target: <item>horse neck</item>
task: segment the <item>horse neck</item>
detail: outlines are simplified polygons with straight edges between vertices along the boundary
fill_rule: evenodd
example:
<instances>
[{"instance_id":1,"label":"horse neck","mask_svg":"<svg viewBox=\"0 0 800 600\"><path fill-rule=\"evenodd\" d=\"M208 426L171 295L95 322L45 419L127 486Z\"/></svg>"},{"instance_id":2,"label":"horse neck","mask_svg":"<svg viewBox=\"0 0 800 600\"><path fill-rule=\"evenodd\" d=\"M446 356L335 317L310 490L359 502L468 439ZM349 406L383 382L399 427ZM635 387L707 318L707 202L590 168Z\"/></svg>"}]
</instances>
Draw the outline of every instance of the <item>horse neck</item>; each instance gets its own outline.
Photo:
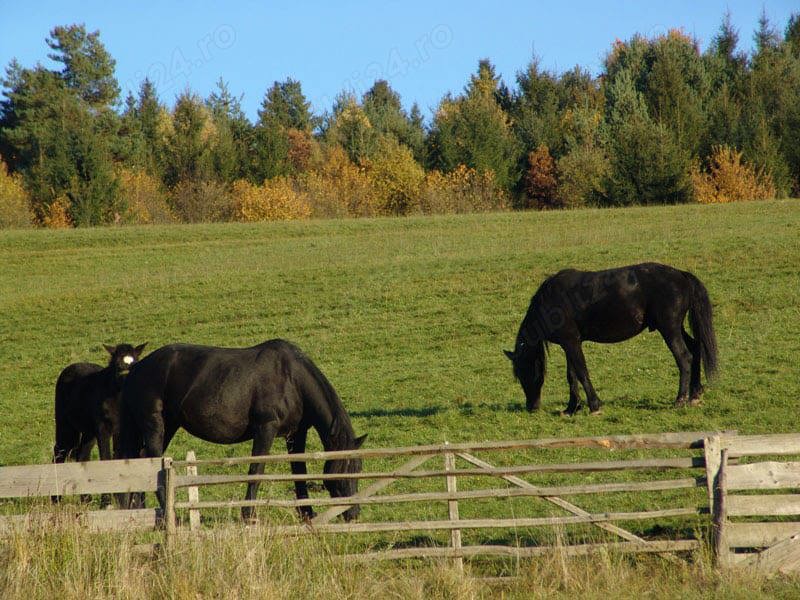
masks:
<instances>
[{"instance_id":1,"label":"horse neck","mask_svg":"<svg viewBox=\"0 0 800 600\"><path fill-rule=\"evenodd\" d=\"M336 392L321 372L309 362L303 390L304 411L307 415L307 420L316 430L326 451L349 449L353 446L355 436L350 420Z\"/></svg>"},{"instance_id":2,"label":"horse neck","mask_svg":"<svg viewBox=\"0 0 800 600\"><path fill-rule=\"evenodd\" d=\"M117 374L115 366L112 362L99 372L103 380L109 391L118 393L121 389L124 382L124 376Z\"/></svg>"}]
</instances>

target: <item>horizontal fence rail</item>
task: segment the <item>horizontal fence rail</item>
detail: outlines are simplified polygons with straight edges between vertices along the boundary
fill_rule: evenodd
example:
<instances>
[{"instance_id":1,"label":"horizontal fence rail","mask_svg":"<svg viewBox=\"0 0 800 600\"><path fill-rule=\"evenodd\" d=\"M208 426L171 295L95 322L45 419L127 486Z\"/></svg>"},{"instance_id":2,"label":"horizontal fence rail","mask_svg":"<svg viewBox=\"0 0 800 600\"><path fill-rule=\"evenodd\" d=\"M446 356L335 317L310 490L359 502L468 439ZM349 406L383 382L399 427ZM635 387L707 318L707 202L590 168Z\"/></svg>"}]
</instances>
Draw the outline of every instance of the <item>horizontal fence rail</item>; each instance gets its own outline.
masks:
<instances>
[{"instance_id":1,"label":"horizontal fence rail","mask_svg":"<svg viewBox=\"0 0 800 600\"><path fill-rule=\"evenodd\" d=\"M454 443L392 448L351 450L287 454L275 454L251 457L238 457L207 459L187 461L173 460L174 467L199 466L227 466L256 463L278 463L320 461L353 458L385 458L401 456L428 455L439 455L449 452L471 452L505 450L581 448L614 449L702 449L704 438L717 434L717 432L676 432L670 433L623 435L565 438L553 438L475 443ZM736 432L723 432L732 436Z\"/></svg>"}]
</instances>

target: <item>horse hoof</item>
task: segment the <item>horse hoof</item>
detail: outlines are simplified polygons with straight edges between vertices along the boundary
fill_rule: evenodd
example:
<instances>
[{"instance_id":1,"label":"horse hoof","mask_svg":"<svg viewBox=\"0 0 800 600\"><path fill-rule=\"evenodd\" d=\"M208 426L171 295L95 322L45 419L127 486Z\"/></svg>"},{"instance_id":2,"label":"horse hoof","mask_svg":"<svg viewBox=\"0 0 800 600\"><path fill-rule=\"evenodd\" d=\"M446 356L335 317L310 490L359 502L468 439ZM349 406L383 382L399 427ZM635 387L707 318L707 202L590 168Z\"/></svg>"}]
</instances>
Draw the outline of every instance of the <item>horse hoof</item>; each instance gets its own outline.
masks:
<instances>
[{"instance_id":1,"label":"horse hoof","mask_svg":"<svg viewBox=\"0 0 800 600\"><path fill-rule=\"evenodd\" d=\"M575 413L575 411L570 411L565 409L565 410L560 411L560 416L565 417L573 417Z\"/></svg>"},{"instance_id":2,"label":"horse hoof","mask_svg":"<svg viewBox=\"0 0 800 600\"><path fill-rule=\"evenodd\" d=\"M598 416L602 414L602 409L600 408L598 408L594 410L590 410L590 416Z\"/></svg>"},{"instance_id":3,"label":"horse hoof","mask_svg":"<svg viewBox=\"0 0 800 600\"><path fill-rule=\"evenodd\" d=\"M692 397L688 402L688 406L693 407L697 407L702 405L702 398L698 396L696 397Z\"/></svg>"}]
</instances>

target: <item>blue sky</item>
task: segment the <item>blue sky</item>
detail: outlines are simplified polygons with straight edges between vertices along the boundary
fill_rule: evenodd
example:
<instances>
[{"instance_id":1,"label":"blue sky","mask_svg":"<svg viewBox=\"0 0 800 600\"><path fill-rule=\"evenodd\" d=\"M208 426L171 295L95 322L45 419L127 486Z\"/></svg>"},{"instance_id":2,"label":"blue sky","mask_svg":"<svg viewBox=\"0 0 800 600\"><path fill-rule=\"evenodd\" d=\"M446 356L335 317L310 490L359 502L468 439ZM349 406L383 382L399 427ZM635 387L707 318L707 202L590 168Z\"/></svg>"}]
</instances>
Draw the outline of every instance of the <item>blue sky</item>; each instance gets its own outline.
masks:
<instances>
[{"instance_id":1,"label":"blue sky","mask_svg":"<svg viewBox=\"0 0 800 600\"><path fill-rule=\"evenodd\" d=\"M234 94L243 96L242 103L247 115L254 118L266 90L274 80L298 79L317 113L329 108L337 93L346 88L362 94L376 78L387 79L408 107L417 100L427 118L446 92L459 93L482 57L489 58L509 85L535 54L543 67L561 72L578 64L598 74L604 56L616 38L626 40L637 32L651 37L677 27L698 38L704 49L717 30L727 9L740 33L740 47L749 51L762 7L781 34L792 11L800 11L797 1L779 0L762 2L677 0L667 3L620 1L592 2L404 1L340 2L126 2L51 0L31 3L0 1L0 63L4 68L14 56L26 67L39 61L50 67L45 40L53 26L84 22L89 30L100 30L101 39L117 62L117 76L124 94L148 75L155 82L163 100L171 105L177 93L188 87L206 97L221 76Z\"/></svg>"}]
</instances>

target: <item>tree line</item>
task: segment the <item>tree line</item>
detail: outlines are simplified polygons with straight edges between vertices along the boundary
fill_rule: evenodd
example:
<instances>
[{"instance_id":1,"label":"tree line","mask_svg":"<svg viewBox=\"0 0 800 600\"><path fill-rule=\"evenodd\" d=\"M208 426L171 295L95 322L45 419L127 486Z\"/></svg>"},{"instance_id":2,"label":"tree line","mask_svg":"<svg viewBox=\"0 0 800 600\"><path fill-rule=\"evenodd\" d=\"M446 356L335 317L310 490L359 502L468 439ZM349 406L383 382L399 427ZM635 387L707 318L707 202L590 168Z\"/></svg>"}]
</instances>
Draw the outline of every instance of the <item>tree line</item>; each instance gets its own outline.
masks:
<instances>
[{"instance_id":1,"label":"tree line","mask_svg":"<svg viewBox=\"0 0 800 600\"><path fill-rule=\"evenodd\" d=\"M461 92L444 96L427 124L416 103L408 112L388 82L379 79L361 96L344 91L324 114L314 114L299 82L290 78L268 87L254 122L247 118L237 97L222 78L207 99L186 88L170 107L161 102L154 84L146 79L122 101L114 61L98 35L79 24L54 27L46 41L57 69L21 66L15 59L6 67L0 113L0 225L80 226L124 222L255 220L541 208L727 201L800 195L800 16L797 12L780 31L763 14L755 30L753 52L743 53L728 14L703 52L697 40L678 30L650 38L639 35L612 44L596 77L580 66L561 73L545 70L535 58L517 74L512 87L502 80L489 60L481 60Z\"/></svg>"}]
</instances>

